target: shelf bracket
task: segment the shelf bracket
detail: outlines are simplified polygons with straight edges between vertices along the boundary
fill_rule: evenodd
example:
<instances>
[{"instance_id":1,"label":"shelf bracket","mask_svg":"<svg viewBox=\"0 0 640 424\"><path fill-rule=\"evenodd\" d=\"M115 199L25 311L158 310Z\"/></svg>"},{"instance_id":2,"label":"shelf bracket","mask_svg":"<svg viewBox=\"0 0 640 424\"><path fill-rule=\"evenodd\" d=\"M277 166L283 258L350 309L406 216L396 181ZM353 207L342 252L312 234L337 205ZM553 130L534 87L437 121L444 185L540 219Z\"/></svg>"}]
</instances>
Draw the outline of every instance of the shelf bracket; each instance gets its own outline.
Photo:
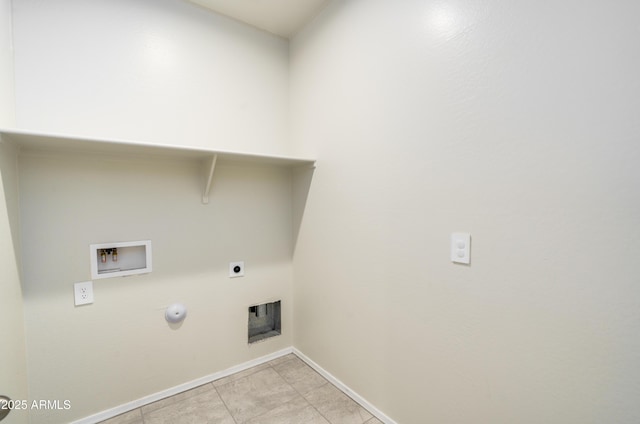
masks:
<instances>
[{"instance_id":1,"label":"shelf bracket","mask_svg":"<svg viewBox=\"0 0 640 424\"><path fill-rule=\"evenodd\" d=\"M217 154L214 154L205 160L204 174L205 178L204 181L205 181L203 193L202 198L202 204L209 204L209 195L211 188L212 181L217 160Z\"/></svg>"}]
</instances>

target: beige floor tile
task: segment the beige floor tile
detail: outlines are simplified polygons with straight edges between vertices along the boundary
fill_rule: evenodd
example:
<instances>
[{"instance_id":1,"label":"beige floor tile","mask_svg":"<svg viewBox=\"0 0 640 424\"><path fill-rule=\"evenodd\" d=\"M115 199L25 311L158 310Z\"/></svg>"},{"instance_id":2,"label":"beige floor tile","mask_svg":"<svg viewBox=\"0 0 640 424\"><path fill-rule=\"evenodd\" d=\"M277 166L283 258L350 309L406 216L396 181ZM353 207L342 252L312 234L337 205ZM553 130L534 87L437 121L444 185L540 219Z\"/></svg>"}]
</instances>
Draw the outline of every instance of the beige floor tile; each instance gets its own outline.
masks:
<instances>
[{"instance_id":1,"label":"beige floor tile","mask_svg":"<svg viewBox=\"0 0 640 424\"><path fill-rule=\"evenodd\" d=\"M373 416L358 404L331 384L327 384L316 389L303 396L332 424L363 424Z\"/></svg>"},{"instance_id":2,"label":"beige floor tile","mask_svg":"<svg viewBox=\"0 0 640 424\"><path fill-rule=\"evenodd\" d=\"M136 409L103 422L100 424L303 424L381 424L383 423L327 381L294 354L289 354L269 362Z\"/></svg>"},{"instance_id":3,"label":"beige floor tile","mask_svg":"<svg viewBox=\"0 0 640 424\"><path fill-rule=\"evenodd\" d=\"M191 396L163 407L144 414L144 424L236 424L221 399L216 390L209 390L202 393Z\"/></svg>"},{"instance_id":4,"label":"beige floor tile","mask_svg":"<svg viewBox=\"0 0 640 424\"><path fill-rule=\"evenodd\" d=\"M240 379L257 372L270 367L269 363L265 363L236 373L220 379L214 381L213 384L216 387L223 385L236 380Z\"/></svg>"},{"instance_id":5,"label":"beige floor tile","mask_svg":"<svg viewBox=\"0 0 640 424\"><path fill-rule=\"evenodd\" d=\"M208 383L166 398L160 400L144 406L141 409L143 414L159 409L188 398L214 389L212 385Z\"/></svg>"},{"instance_id":6,"label":"beige floor tile","mask_svg":"<svg viewBox=\"0 0 640 424\"><path fill-rule=\"evenodd\" d=\"M238 423L244 423L250 419L267 412L285 403L290 401L298 395L294 388L285 381L277 372L270 368L268 368L240 379L227 383L216 388L222 399L237 422Z\"/></svg>"},{"instance_id":7,"label":"beige floor tile","mask_svg":"<svg viewBox=\"0 0 640 424\"><path fill-rule=\"evenodd\" d=\"M298 397L293 400L274 409L262 415L255 417L247 422L247 424L330 424L318 412L315 408L308 403L303 397Z\"/></svg>"},{"instance_id":8,"label":"beige floor tile","mask_svg":"<svg viewBox=\"0 0 640 424\"><path fill-rule=\"evenodd\" d=\"M143 424L143 420L142 415L140 409L136 409L123 414L122 414L102 422L99 424Z\"/></svg>"},{"instance_id":9,"label":"beige floor tile","mask_svg":"<svg viewBox=\"0 0 640 424\"><path fill-rule=\"evenodd\" d=\"M268 362L269 365L274 366L279 364L293 359L297 359L298 357L292 353L285 355L275 359Z\"/></svg>"},{"instance_id":10,"label":"beige floor tile","mask_svg":"<svg viewBox=\"0 0 640 424\"><path fill-rule=\"evenodd\" d=\"M305 394L314 389L328 383L324 378L305 363L298 358L293 358L291 360L274 365L273 368L290 384L301 394Z\"/></svg>"}]
</instances>

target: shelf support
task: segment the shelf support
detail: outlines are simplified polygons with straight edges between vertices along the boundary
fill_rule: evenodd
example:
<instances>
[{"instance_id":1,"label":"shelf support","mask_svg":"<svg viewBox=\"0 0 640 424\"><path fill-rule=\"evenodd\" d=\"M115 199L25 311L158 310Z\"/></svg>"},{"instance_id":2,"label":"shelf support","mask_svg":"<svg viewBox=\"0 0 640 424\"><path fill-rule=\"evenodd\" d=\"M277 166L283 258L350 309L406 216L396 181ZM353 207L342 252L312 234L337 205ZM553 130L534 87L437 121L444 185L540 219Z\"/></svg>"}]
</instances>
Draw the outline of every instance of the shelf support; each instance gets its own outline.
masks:
<instances>
[{"instance_id":1,"label":"shelf support","mask_svg":"<svg viewBox=\"0 0 640 424\"><path fill-rule=\"evenodd\" d=\"M217 160L217 153L205 160L204 174L205 178L205 183L202 198L202 204L209 204L209 195L211 188L212 181Z\"/></svg>"}]
</instances>

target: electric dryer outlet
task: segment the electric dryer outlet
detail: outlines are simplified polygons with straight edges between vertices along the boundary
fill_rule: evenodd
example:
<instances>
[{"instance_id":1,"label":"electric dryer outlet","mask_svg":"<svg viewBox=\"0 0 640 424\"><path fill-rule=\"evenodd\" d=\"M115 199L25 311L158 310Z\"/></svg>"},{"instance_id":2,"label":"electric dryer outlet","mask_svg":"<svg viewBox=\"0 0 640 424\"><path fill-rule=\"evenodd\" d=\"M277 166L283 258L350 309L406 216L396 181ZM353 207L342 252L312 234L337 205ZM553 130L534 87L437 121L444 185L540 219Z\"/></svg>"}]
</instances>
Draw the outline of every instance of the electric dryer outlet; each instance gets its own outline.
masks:
<instances>
[{"instance_id":1,"label":"electric dryer outlet","mask_svg":"<svg viewBox=\"0 0 640 424\"><path fill-rule=\"evenodd\" d=\"M229 276L230 278L243 277L245 272L245 266L243 261L239 261L237 262L231 262L229 265Z\"/></svg>"}]
</instances>

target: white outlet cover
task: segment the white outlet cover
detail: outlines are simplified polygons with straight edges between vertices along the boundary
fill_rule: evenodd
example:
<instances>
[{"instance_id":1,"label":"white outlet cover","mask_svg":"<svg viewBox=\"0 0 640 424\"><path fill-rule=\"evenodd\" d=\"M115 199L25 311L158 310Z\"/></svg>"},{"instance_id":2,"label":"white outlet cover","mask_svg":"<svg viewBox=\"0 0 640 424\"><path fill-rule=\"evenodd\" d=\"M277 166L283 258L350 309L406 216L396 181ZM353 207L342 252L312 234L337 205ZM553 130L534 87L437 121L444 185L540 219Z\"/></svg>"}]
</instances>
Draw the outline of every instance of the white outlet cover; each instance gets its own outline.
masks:
<instances>
[{"instance_id":1,"label":"white outlet cover","mask_svg":"<svg viewBox=\"0 0 640 424\"><path fill-rule=\"evenodd\" d=\"M455 263L470 264L470 249L471 235L468 233L453 233L451 236L451 261Z\"/></svg>"},{"instance_id":2,"label":"white outlet cover","mask_svg":"<svg viewBox=\"0 0 640 424\"><path fill-rule=\"evenodd\" d=\"M229 276L230 278L243 277L244 275L245 270L245 266L243 261L239 261L235 262L231 262L229 265Z\"/></svg>"},{"instance_id":3,"label":"white outlet cover","mask_svg":"<svg viewBox=\"0 0 640 424\"><path fill-rule=\"evenodd\" d=\"M76 306L88 304L92 304L94 302L93 285L92 281L74 283L74 298Z\"/></svg>"}]
</instances>

